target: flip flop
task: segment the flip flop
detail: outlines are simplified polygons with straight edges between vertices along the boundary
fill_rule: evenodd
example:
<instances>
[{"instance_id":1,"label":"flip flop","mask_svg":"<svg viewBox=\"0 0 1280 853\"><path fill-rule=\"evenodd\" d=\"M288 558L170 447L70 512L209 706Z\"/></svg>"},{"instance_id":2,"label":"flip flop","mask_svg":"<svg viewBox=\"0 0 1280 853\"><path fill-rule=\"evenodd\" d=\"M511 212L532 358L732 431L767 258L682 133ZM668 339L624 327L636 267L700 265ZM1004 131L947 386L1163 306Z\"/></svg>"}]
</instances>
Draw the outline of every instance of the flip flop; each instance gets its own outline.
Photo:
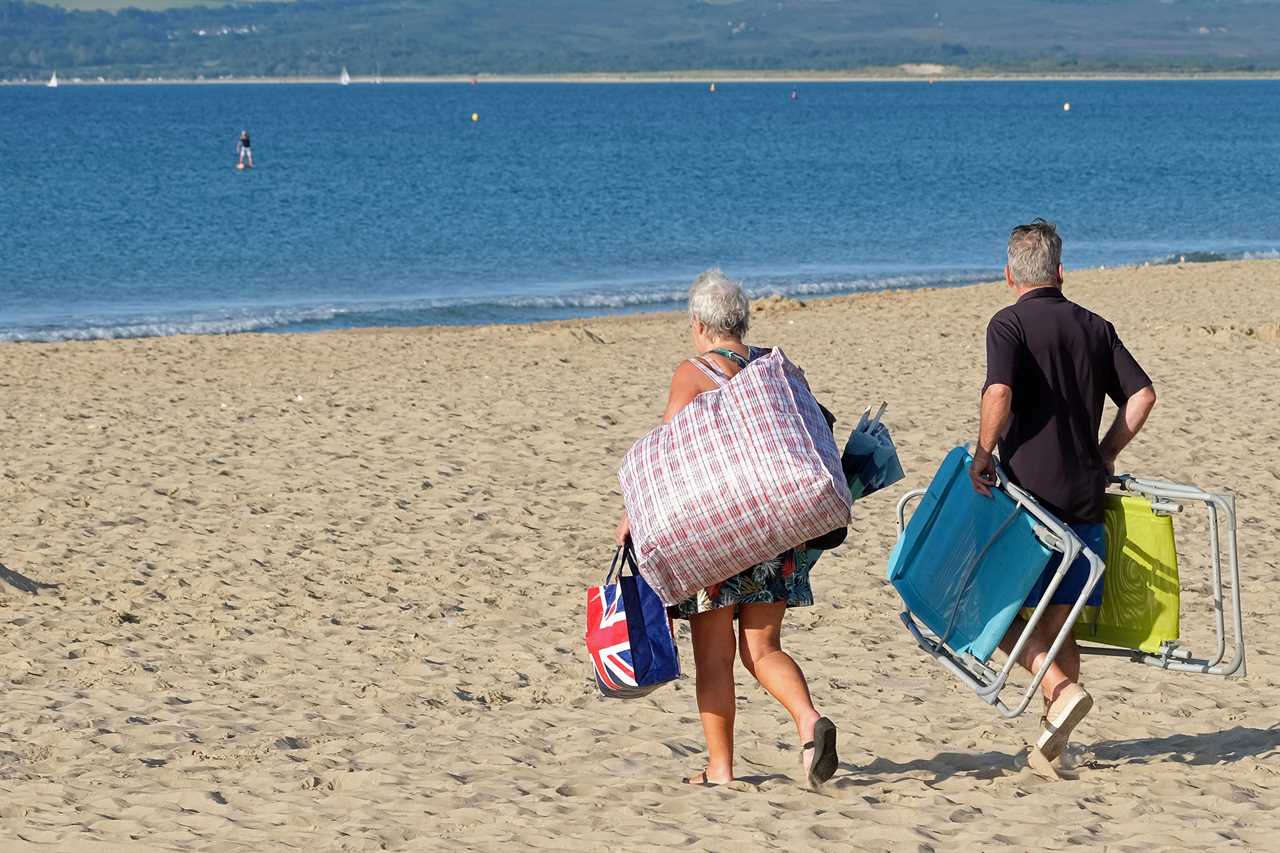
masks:
<instances>
[{"instance_id":1,"label":"flip flop","mask_svg":"<svg viewBox=\"0 0 1280 853\"><path fill-rule=\"evenodd\" d=\"M727 783L718 783L712 782L708 779L705 771L702 771L700 775L702 777L700 781L693 781L693 777L685 777L681 779L682 784L702 787L718 787Z\"/></svg>"},{"instance_id":2,"label":"flip flop","mask_svg":"<svg viewBox=\"0 0 1280 853\"><path fill-rule=\"evenodd\" d=\"M814 725L813 740L803 745L801 749L814 749L813 760L808 770L808 780L811 786L818 786L827 781L833 776L838 766L838 756L836 746L837 727L829 718L821 717Z\"/></svg>"}]
</instances>

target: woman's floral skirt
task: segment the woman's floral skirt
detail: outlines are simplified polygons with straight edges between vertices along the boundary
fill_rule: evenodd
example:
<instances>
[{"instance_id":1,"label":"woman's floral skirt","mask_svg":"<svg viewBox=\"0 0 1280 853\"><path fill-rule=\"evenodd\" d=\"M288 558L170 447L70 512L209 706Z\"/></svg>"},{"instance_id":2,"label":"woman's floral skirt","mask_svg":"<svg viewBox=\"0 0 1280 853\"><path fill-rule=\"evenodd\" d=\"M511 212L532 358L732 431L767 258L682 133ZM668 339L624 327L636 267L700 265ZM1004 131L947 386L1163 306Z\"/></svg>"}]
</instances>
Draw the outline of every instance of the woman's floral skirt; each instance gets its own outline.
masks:
<instances>
[{"instance_id":1,"label":"woman's floral skirt","mask_svg":"<svg viewBox=\"0 0 1280 853\"><path fill-rule=\"evenodd\" d=\"M812 606L813 598L809 577L811 568L822 552L797 548L747 569L713 586L699 590L695 595L670 608L669 613L674 618L688 618L699 613L731 606L736 610L742 604L785 602L788 607Z\"/></svg>"}]
</instances>

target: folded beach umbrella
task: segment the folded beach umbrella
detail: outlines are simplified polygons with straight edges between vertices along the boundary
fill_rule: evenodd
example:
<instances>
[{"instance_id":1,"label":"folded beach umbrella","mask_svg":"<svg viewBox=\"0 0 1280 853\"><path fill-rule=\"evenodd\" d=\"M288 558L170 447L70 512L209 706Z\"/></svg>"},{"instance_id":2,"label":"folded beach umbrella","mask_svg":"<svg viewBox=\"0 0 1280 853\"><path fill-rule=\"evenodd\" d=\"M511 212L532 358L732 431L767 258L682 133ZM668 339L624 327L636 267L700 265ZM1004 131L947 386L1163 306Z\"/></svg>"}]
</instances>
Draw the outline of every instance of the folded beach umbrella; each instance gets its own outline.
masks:
<instances>
[{"instance_id":1,"label":"folded beach umbrella","mask_svg":"<svg viewBox=\"0 0 1280 853\"><path fill-rule=\"evenodd\" d=\"M856 500L900 481L905 475L888 429L880 420L888 404L882 403L874 417L870 417L870 407L865 411L847 440L842 456L842 467L849 485L852 499Z\"/></svg>"}]
</instances>

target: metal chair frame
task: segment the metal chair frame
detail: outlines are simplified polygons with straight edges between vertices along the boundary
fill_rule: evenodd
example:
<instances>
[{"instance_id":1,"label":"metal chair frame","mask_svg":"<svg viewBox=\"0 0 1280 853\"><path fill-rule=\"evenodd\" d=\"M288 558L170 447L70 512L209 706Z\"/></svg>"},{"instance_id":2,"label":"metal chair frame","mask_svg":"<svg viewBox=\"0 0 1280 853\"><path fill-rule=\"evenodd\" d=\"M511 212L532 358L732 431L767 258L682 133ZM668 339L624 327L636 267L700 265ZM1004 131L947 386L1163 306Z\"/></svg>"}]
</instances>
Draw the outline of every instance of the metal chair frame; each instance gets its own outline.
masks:
<instances>
[{"instance_id":1,"label":"metal chair frame","mask_svg":"<svg viewBox=\"0 0 1280 853\"><path fill-rule=\"evenodd\" d=\"M999 671L967 654L957 653L946 645L947 636L939 637L917 623L909 608L899 616L921 649L958 678L1007 719L1025 712L1054 660L1069 637L1089 597L1106 570L1103 559L1084 544L1071 528L1043 508L1030 494L1011 483L997 465L998 485L1018 506L1038 521L1037 534L1045 545L1063 555L1059 566ZM1167 643L1158 655L1132 649L1080 645L1080 653L1128 657L1133 661L1172 671L1227 676L1246 672L1234 496L1207 492L1191 485L1136 478L1128 474L1110 479L1119 491L1149 497L1156 512L1169 514L1183 512L1182 502L1204 503L1208 512L1217 647L1213 658L1195 658L1178 643ZM1089 576L1064 625L1054 639L1042 664L1014 705L1000 699L1019 656L1040 621L1056 589L1075 560L1083 554L1089 563ZM1234 654L1224 665L1227 647L1224 605L1226 599L1222 567L1224 544L1231 578L1231 599ZM905 493L896 506L898 537L905 533L907 506L927 493L923 488ZM1219 528L1225 522L1225 537Z\"/></svg>"},{"instance_id":2,"label":"metal chair frame","mask_svg":"<svg viewBox=\"0 0 1280 853\"><path fill-rule=\"evenodd\" d=\"M1237 537L1237 520L1234 496L1227 493L1211 493L1193 485L1138 478L1126 474L1111 478L1111 484L1121 492L1149 498L1156 514L1172 515L1184 512L1183 503L1199 503L1205 506L1208 516L1209 546L1211 558L1211 590L1213 597L1216 648L1213 657L1197 658L1176 640L1165 643L1157 655L1135 649L1080 645L1081 652L1087 654L1127 657L1132 661L1171 671L1227 676L1247 674ZM1230 576L1230 597L1232 632L1232 658L1225 662L1227 647L1225 603L1227 599L1224 581L1222 556L1225 550Z\"/></svg>"},{"instance_id":3,"label":"metal chair frame","mask_svg":"<svg viewBox=\"0 0 1280 853\"><path fill-rule=\"evenodd\" d=\"M997 671L971 655L958 653L947 646L945 637L938 637L919 625L908 607L899 616L922 650L975 691L980 699L996 708L1003 717L1012 718L1022 714L1030 704L1049 668L1073 630L1075 622L1105 570L1102 559L1084 544L1070 528L1042 507L1030 494L1010 482L997 465L998 487L1038 522L1036 533L1046 546L1063 554L1058 568L1015 643L1003 667ZM1089 576L1063 627L1055 637L1042 664L1015 704L1010 705L1000 699L1018 658L1041 620L1057 588L1073 563L1083 554L1089 562ZM918 489L905 493L896 506L899 537L905 532L907 504L925 495L926 490Z\"/></svg>"}]
</instances>

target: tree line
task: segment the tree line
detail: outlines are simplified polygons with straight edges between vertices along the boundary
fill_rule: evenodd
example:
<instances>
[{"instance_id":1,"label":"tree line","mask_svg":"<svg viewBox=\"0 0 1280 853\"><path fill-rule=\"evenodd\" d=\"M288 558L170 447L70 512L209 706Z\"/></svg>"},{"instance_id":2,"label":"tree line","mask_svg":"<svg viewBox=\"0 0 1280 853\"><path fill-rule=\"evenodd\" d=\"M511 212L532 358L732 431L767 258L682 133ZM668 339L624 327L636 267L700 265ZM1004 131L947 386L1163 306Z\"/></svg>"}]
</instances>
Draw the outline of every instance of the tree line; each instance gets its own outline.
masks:
<instances>
[{"instance_id":1,"label":"tree line","mask_svg":"<svg viewBox=\"0 0 1280 853\"><path fill-rule=\"evenodd\" d=\"M1068 70L1252 70L1280 67L1280 47L1272 57L1256 50L1160 48L1114 55L1094 45L997 38L988 25L924 31L907 11L878 31L839 12L867 4L789 3L790 16L779 3L750 2L725 6L690 0L540 0L535 4L513 0L496 0L484 5L457 0L365 0L306 0L302 2L179 8L166 10L76 11L20 0L0 0L0 78L40 78L55 69L65 76L115 78L334 75L345 65L356 75L380 71L384 75L692 70L831 70L910 63L941 63L959 67L1041 71Z\"/></svg>"}]
</instances>

